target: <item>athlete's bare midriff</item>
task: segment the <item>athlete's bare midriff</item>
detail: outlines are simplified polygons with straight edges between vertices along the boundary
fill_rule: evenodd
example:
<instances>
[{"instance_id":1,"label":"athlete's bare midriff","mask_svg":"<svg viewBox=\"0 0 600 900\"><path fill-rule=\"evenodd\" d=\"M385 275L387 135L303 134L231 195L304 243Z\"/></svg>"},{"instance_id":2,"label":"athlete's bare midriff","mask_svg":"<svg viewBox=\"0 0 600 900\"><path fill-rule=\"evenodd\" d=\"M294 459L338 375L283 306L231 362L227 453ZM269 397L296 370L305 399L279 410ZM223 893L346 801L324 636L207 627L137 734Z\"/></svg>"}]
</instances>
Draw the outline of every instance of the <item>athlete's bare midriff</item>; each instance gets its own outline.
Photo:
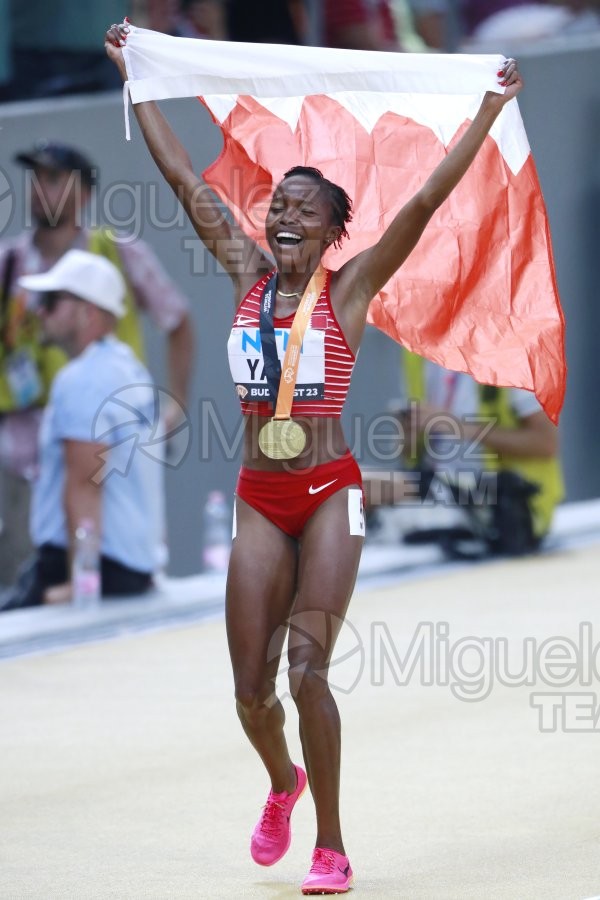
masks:
<instances>
[{"instance_id":1,"label":"athlete's bare midriff","mask_svg":"<svg viewBox=\"0 0 600 900\"><path fill-rule=\"evenodd\" d=\"M243 464L247 468L265 471L285 471L305 469L338 459L347 452L348 446L344 436L340 419L331 417L294 417L294 421L302 426L306 434L306 446L298 457L287 460L274 460L264 455L258 444L258 436L262 427L270 421L270 417L251 415L245 417Z\"/></svg>"}]
</instances>

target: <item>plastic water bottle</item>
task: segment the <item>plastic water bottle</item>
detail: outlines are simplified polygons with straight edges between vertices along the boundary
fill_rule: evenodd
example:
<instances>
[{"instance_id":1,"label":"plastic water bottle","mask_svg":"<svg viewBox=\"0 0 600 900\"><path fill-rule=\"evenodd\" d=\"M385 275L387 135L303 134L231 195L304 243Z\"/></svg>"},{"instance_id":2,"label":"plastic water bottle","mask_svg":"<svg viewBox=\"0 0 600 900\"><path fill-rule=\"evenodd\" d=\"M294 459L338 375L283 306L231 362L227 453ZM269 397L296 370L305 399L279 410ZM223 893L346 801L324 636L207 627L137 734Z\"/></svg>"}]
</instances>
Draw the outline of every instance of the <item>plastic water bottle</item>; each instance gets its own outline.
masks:
<instances>
[{"instance_id":1,"label":"plastic water bottle","mask_svg":"<svg viewBox=\"0 0 600 900\"><path fill-rule=\"evenodd\" d=\"M100 538L92 519L83 519L76 528L72 578L73 594L73 605L77 608L83 609L92 608L100 603L101 591L100 560Z\"/></svg>"},{"instance_id":2,"label":"plastic water bottle","mask_svg":"<svg viewBox=\"0 0 600 900\"><path fill-rule=\"evenodd\" d=\"M213 490L208 495L203 514L203 546L202 559L204 572L226 572L231 548L231 515L225 496L221 491Z\"/></svg>"}]
</instances>

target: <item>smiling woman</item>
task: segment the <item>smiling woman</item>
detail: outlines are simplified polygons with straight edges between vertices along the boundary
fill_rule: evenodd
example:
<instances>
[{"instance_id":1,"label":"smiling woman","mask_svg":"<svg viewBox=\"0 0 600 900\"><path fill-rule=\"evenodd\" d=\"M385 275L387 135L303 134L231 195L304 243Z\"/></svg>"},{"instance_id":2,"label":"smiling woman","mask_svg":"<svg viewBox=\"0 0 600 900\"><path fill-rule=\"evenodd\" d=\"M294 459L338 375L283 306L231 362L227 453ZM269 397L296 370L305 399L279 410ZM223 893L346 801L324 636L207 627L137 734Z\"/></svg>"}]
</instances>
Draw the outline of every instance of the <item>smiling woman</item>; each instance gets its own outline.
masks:
<instances>
[{"instance_id":1,"label":"smiling woman","mask_svg":"<svg viewBox=\"0 0 600 900\"><path fill-rule=\"evenodd\" d=\"M342 188L325 179L316 168L298 167L289 170L274 191L266 221L266 237L273 260L239 227L224 220L213 192L196 176L188 155L153 102L139 102L134 107L145 141L163 175L183 204L196 231L233 280L235 313L228 345L231 372L246 422L243 457L236 495L236 524L227 583L226 619L238 714L245 732L268 771L272 789L251 840L251 856L260 865L274 865L290 848L290 813L306 786L307 774L290 760L284 733L284 709L272 691L292 612L295 627L288 632L289 690L297 706L304 759L316 808L317 832L311 868L302 885L302 893L343 893L349 889L353 876L342 838L339 814L340 719L327 679L329 662L354 587L364 536L361 472L348 447L339 421L371 300L410 255L436 209L446 199L472 163L502 108L521 90L521 80L514 60L507 60L497 77L505 93L486 93L472 124L374 245L352 257L337 272L323 269L324 250L346 237L352 202ZM105 48L126 81L127 75L121 48L126 44L129 27L114 24L106 34ZM323 634L313 628L315 610L325 614L331 625Z\"/></svg>"},{"instance_id":2,"label":"smiling woman","mask_svg":"<svg viewBox=\"0 0 600 900\"><path fill-rule=\"evenodd\" d=\"M327 241L326 246L332 243L339 247L343 238L348 238L347 224L352 218L352 202L344 189L325 178L320 170L313 167L295 166L285 173L280 185L275 189L269 211L269 216L275 218L285 212L286 192L290 188L289 181L293 178L300 178L312 182L313 190L311 195L307 197L305 191L294 201L293 192L288 202L297 208L297 216L303 216L310 222L316 216L330 218L333 226L339 229L337 237ZM283 233L275 235L278 240L287 237L297 241L301 239L301 232L295 230L287 234ZM267 220L267 230L269 226L269 220Z\"/></svg>"}]
</instances>

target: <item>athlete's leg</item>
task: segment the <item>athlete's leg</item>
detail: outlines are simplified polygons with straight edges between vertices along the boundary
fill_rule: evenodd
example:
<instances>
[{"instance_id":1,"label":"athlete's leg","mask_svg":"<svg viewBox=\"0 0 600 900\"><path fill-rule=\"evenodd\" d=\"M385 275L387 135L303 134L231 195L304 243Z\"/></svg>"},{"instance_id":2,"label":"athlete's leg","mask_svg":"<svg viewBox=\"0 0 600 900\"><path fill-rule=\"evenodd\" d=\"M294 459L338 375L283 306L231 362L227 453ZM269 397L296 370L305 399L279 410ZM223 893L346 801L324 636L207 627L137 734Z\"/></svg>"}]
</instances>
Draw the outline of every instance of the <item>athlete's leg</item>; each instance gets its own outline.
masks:
<instances>
[{"instance_id":1,"label":"athlete's leg","mask_svg":"<svg viewBox=\"0 0 600 900\"><path fill-rule=\"evenodd\" d=\"M236 501L237 534L233 542L227 582L226 601L226 626L234 677L237 711L245 733L265 764L275 792L294 791L296 784L296 776L288 751L283 729L285 719L283 707L275 695L275 681L288 620L294 597L297 566L297 542L238 497Z\"/></svg>"},{"instance_id":2,"label":"athlete's leg","mask_svg":"<svg viewBox=\"0 0 600 900\"><path fill-rule=\"evenodd\" d=\"M338 710L327 681L328 665L355 583L363 541L362 536L350 534L347 487L332 496L321 505L309 520L302 535L298 574L298 591L288 643L290 690L298 708L302 744L317 814L317 845L344 853L339 817L340 723Z\"/></svg>"}]
</instances>

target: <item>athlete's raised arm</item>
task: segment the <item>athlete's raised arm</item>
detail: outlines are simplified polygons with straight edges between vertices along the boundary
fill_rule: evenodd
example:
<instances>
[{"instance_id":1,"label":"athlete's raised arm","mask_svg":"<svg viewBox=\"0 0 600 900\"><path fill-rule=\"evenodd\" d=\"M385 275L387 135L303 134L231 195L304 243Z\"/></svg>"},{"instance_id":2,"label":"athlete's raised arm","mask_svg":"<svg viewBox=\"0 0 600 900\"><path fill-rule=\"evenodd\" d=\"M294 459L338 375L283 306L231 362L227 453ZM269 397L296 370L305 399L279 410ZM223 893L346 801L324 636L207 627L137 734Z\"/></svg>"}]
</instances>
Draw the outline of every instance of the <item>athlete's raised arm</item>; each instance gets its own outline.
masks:
<instances>
[{"instance_id":1,"label":"athlete's raised arm","mask_svg":"<svg viewBox=\"0 0 600 900\"><path fill-rule=\"evenodd\" d=\"M475 158L492 126L505 104L517 95L523 84L515 59L507 59L498 75L501 86L506 87L505 93L486 92L478 111L471 124L458 143L436 168L419 191L404 205L377 243L347 262L338 272L337 289L352 305L356 303L365 310L373 297L402 265L418 242L433 214L448 197L460 181Z\"/></svg>"},{"instance_id":2,"label":"athlete's raised arm","mask_svg":"<svg viewBox=\"0 0 600 900\"><path fill-rule=\"evenodd\" d=\"M271 264L259 246L236 225L228 220L226 213L212 191L194 171L190 157L155 102L142 102L134 105L134 111L146 144L160 171L182 204L196 232L207 248L232 278L239 301L256 281L257 276L268 270ZM112 25L105 35L105 48L108 56L117 67L124 81L128 78L122 52L129 30L127 23Z\"/></svg>"}]
</instances>

